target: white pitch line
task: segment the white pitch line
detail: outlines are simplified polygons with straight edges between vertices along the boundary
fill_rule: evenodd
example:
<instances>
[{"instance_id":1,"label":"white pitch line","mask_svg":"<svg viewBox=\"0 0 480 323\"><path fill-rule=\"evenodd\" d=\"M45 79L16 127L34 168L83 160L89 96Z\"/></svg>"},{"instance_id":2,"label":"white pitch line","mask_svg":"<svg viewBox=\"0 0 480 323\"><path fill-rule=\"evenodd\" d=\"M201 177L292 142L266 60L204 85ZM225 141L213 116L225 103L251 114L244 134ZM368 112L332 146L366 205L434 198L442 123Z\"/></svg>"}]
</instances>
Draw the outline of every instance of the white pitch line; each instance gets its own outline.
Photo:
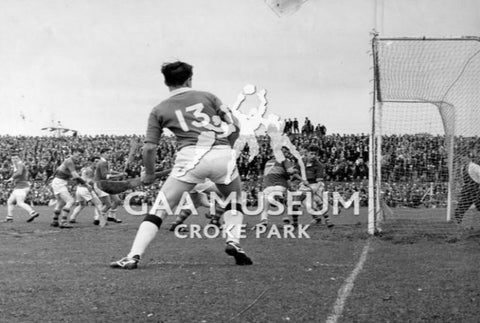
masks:
<instances>
[{"instance_id":1,"label":"white pitch line","mask_svg":"<svg viewBox=\"0 0 480 323\"><path fill-rule=\"evenodd\" d=\"M361 255L357 264L352 272L341 287L338 292L338 296L334 306L333 311L327 319L326 323L336 323L343 312L346 300L350 295L354 285L354 282L357 276L363 268L363 266L366 261L368 252L369 252L371 240L369 239L364 247Z\"/></svg>"}]
</instances>

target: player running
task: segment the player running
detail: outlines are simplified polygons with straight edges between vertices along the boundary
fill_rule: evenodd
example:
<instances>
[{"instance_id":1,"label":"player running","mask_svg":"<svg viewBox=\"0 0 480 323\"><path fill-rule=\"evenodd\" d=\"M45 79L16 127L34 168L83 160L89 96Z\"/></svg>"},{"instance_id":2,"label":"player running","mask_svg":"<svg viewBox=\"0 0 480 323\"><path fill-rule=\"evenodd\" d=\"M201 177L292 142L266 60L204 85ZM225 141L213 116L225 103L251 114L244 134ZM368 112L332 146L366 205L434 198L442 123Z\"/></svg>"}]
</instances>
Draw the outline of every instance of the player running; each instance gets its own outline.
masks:
<instances>
[{"instance_id":1,"label":"player running","mask_svg":"<svg viewBox=\"0 0 480 323\"><path fill-rule=\"evenodd\" d=\"M122 223L122 220L116 218L116 214L118 206L120 206L122 202L118 195L111 195L101 190L98 186L98 181L102 180L113 179L126 175L123 173L112 171L109 168L108 160L110 156L110 148L102 148L100 151L100 159L97 163L95 168L94 177L95 184L94 185L94 190L96 194L100 199L104 206L103 213L108 212L106 219L107 221L117 223ZM103 218L105 214L98 214L96 209L96 216L94 221L94 225L100 225L100 222L99 218Z\"/></svg>"},{"instance_id":2,"label":"player running","mask_svg":"<svg viewBox=\"0 0 480 323\"><path fill-rule=\"evenodd\" d=\"M90 165L86 165L82 168L81 173L81 177L85 182L87 184L78 184L76 190L75 196L77 205L73 210L69 222L72 223L76 223L76 218L80 213L86 206L89 201L95 206L95 215L94 220L99 221L101 227L105 226L106 221L104 216L99 216L99 214L105 214L106 210L100 200L95 193L92 188L95 185L93 180L94 174L95 164L100 158L96 156L90 158Z\"/></svg>"},{"instance_id":3,"label":"player running","mask_svg":"<svg viewBox=\"0 0 480 323\"><path fill-rule=\"evenodd\" d=\"M146 173L143 179L144 185L149 185L155 181L154 173L157 148L163 128L168 128L176 135L178 142L178 151L173 169L160 191L157 200L165 199L169 207L173 210L179 202L183 192L192 190L195 185L203 182L208 178L214 182L223 196L232 197L232 202L227 205L224 215L225 229L227 237L225 253L234 257L237 265L251 265L252 261L245 253L239 243L243 218L242 208L237 199L241 194L241 183L236 166L233 173L229 173L229 167L235 157L235 153L228 138L237 129L230 117L231 113L221 102L217 97L210 93L192 90L192 66L183 62L175 62L162 65L162 72L165 78L165 84L169 87L170 96L154 108L149 117L146 137L143 152L144 164ZM112 268L135 269L141 257L156 235L167 213L163 208L152 209L146 216L139 228L128 256L110 264Z\"/></svg>"},{"instance_id":4,"label":"player running","mask_svg":"<svg viewBox=\"0 0 480 323\"><path fill-rule=\"evenodd\" d=\"M24 163L20 158L18 153L12 153L11 160L12 162L13 172L12 176L5 182L13 182L14 188L10 196L7 201L7 216L4 222L13 222L13 210L16 204L28 212L30 216L27 220L27 222L31 222L37 217L39 216L39 213L32 209L32 207L25 202L26 197L30 190L30 183L28 180L28 171Z\"/></svg>"},{"instance_id":5,"label":"player running","mask_svg":"<svg viewBox=\"0 0 480 323\"><path fill-rule=\"evenodd\" d=\"M76 170L76 166L80 161L81 155L84 151L80 148L74 148L70 157L64 160L60 166L57 169L52 180L51 185L56 201L53 220L50 226L62 228L72 228L74 227L67 223L68 216L74 204L75 200L70 193L68 189L68 181L73 179L78 183L85 185L88 185L81 177Z\"/></svg>"}]
</instances>

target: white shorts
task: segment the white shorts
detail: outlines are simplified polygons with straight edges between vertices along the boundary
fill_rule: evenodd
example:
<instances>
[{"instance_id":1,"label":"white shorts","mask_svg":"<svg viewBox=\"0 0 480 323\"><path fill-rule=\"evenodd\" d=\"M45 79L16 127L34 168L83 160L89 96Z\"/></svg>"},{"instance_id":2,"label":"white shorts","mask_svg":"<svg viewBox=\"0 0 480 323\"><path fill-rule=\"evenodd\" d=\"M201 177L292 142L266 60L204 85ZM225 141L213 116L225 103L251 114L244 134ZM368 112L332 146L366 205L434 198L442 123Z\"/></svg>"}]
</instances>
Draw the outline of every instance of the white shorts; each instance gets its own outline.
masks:
<instances>
[{"instance_id":1,"label":"white shorts","mask_svg":"<svg viewBox=\"0 0 480 323\"><path fill-rule=\"evenodd\" d=\"M236 165L236 152L229 146L223 145L208 147L188 146L181 149L177 154L173 168L170 175L174 178L181 181L189 183L203 183L206 179L210 179L213 183L220 184L230 184L238 175L238 171Z\"/></svg>"},{"instance_id":2,"label":"white shorts","mask_svg":"<svg viewBox=\"0 0 480 323\"><path fill-rule=\"evenodd\" d=\"M51 185L54 195L57 195L63 193L68 193L69 195L68 185L68 181L56 177L52 180Z\"/></svg>"},{"instance_id":3,"label":"white shorts","mask_svg":"<svg viewBox=\"0 0 480 323\"><path fill-rule=\"evenodd\" d=\"M87 187L78 185L76 191L76 200L77 202L81 202L83 201L88 202L92 200L93 198L93 197L90 191Z\"/></svg>"},{"instance_id":4,"label":"white shorts","mask_svg":"<svg viewBox=\"0 0 480 323\"><path fill-rule=\"evenodd\" d=\"M103 191L98 187L97 183L94 183L94 191L99 198L105 197L110 195L109 194Z\"/></svg>"},{"instance_id":5,"label":"white shorts","mask_svg":"<svg viewBox=\"0 0 480 323\"><path fill-rule=\"evenodd\" d=\"M213 191L218 192L218 190L216 187L215 183L208 179L203 182L204 183L199 183L196 185L194 187L191 192L192 193L194 193L209 192Z\"/></svg>"},{"instance_id":6,"label":"white shorts","mask_svg":"<svg viewBox=\"0 0 480 323\"><path fill-rule=\"evenodd\" d=\"M30 190L30 187L25 187L27 188L18 188L13 190L10 196L10 198L12 198L16 201L24 201Z\"/></svg>"}]
</instances>

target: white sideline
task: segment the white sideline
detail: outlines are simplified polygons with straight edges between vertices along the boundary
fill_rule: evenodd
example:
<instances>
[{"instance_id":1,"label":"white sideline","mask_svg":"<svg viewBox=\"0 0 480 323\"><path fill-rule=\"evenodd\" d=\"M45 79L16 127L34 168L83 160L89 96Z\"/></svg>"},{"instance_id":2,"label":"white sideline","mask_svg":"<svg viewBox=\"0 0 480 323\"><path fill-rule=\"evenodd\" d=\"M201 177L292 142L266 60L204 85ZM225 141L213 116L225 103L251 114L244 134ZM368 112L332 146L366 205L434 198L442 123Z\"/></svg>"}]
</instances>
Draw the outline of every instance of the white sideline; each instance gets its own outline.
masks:
<instances>
[{"instance_id":1,"label":"white sideline","mask_svg":"<svg viewBox=\"0 0 480 323\"><path fill-rule=\"evenodd\" d=\"M338 292L338 296L336 300L335 304L333 308L333 312L327 317L326 323L336 323L343 312L345 303L347 298L349 297L354 285L354 282L357 276L363 268L363 266L366 261L368 252L370 251L370 246L371 240L369 239L364 247L361 255L357 264L352 272L341 287Z\"/></svg>"}]
</instances>

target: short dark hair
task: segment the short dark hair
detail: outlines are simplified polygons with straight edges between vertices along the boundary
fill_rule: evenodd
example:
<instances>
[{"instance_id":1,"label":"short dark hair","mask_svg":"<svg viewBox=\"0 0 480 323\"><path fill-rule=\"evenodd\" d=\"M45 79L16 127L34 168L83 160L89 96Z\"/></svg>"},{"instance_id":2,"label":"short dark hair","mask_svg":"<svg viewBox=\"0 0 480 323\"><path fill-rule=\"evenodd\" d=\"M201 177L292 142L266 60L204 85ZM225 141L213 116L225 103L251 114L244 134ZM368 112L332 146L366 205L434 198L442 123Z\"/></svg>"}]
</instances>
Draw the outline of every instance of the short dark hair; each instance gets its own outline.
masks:
<instances>
[{"instance_id":1,"label":"short dark hair","mask_svg":"<svg viewBox=\"0 0 480 323\"><path fill-rule=\"evenodd\" d=\"M74 147L76 148L72 148L72 154L76 152L78 152L82 154L84 153L84 149L83 149L79 147Z\"/></svg>"},{"instance_id":2,"label":"short dark hair","mask_svg":"<svg viewBox=\"0 0 480 323\"><path fill-rule=\"evenodd\" d=\"M89 158L90 163L91 162L93 162L97 159L100 159L100 157L98 156L93 156Z\"/></svg>"},{"instance_id":3,"label":"short dark hair","mask_svg":"<svg viewBox=\"0 0 480 323\"><path fill-rule=\"evenodd\" d=\"M106 152L110 151L110 148L103 148L100 150L100 154L102 154Z\"/></svg>"},{"instance_id":4,"label":"short dark hair","mask_svg":"<svg viewBox=\"0 0 480 323\"><path fill-rule=\"evenodd\" d=\"M179 86L184 84L193 74L192 69L193 71L193 66L186 63L179 61L169 63L164 63L162 66L161 71L164 76L165 80L165 84L168 86Z\"/></svg>"}]
</instances>

